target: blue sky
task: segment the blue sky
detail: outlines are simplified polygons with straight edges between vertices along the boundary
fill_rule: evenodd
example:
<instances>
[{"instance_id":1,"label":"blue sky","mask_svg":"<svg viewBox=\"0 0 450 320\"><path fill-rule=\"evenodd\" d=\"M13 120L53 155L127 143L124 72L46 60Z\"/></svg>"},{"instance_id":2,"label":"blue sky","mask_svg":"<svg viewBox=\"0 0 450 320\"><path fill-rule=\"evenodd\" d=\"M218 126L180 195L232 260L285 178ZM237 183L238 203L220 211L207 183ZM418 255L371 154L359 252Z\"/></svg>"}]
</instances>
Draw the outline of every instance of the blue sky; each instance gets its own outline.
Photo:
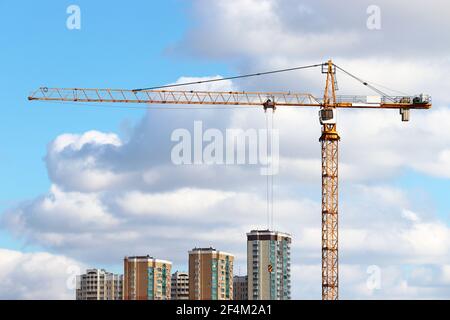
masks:
<instances>
[{"instance_id":1,"label":"blue sky","mask_svg":"<svg viewBox=\"0 0 450 320\"><path fill-rule=\"evenodd\" d=\"M168 54L168 48L181 38L188 22L187 2L170 0L161 2L140 1L138 5L107 5L101 1L77 1L82 9L82 30L67 30L66 25L66 8L73 2L67 1L48 1L32 2L26 1L2 2L0 6L2 14L0 35L3 41L0 57L3 62L0 82L2 89L0 93L4 112L1 139L1 176L10 183L2 184L0 206L4 208L13 202L34 196L49 187L43 158L46 152L46 146L54 137L64 132L82 132L94 128L104 131L120 131L122 125L133 123L142 116L143 111L111 110L107 112L103 110L56 105L50 106L29 103L26 98L31 91L41 86L68 87L74 86L124 88L133 88L170 82L185 73L193 76L212 73L224 73L228 70L225 64L206 62L187 58L180 54Z\"/></svg>"},{"instance_id":2,"label":"blue sky","mask_svg":"<svg viewBox=\"0 0 450 320\"><path fill-rule=\"evenodd\" d=\"M158 2L139 1L139 5L110 5L100 1L77 1L82 9L82 30L70 30L66 28L66 9L72 1L47 1L38 2L20 1L1 1L0 35L3 42L0 58L3 62L0 78L0 96L3 107L3 124L0 129L2 150L0 154L1 167L0 174L7 183L0 185L0 207L3 211L21 201L32 198L48 188L50 184L43 159L47 144L56 136L65 132L79 133L95 128L102 131L126 132L143 114L143 110L110 110L82 108L71 106L31 104L25 98L39 86L58 87L84 86L89 87L134 88L171 82L181 74L200 75L211 72L224 73L227 69L224 64L200 61L184 57L180 54L169 54L168 48L181 37L188 22L186 2L173 0ZM23 247L5 232L0 232L0 246L8 248ZM170 15L170 23L166 22Z\"/></svg>"},{"instance_id":3,"label":"blue sky","mask_svg":"<svg viewBox=\"0 0 450 320\"><path fill-rule=\"evenodd\" d=\"M216 243L227 251L235 250L239 256L245 250L232 238L254 225L240 210L241 196L257 208L262 195L259 183L250 184L251 170L229 171L218 168L200 170L194 180L185 170L173 170L169 163L161 164L154 152L165 152L170 143L161 139L178 125L191 128L193 120L203 119L211 126L226 128L232 124L244 127L262 127L262 116L251 113L168 113L134 110L97 108L26 101L27 95L40 86L56 87L135 88L171 83L182 77L224 76L321 62L331 56L341 65L368 79L408 92L427 91L435 97L432 111L412 113L412 121L400 127L398 114L342 112L342 152L341 199L345 213L343 220L344 265L348 261L348 281L347 297L433 297L445 294L431 284L415 286L414 277L401 272L408 269L414 275L426 270L432 274L444 274L450 264L450 252L445 239L450 239L450 184L450 140L450 132L437 130L436 121L450 116L447 94L450 49L435 35L450 28L447 22L434 21L432 13L450 9L445 4L409 6L407 13L388 1L380 1L384 20L381 31L368 31L365 25L367 2L356 2L344 13L330 1L322 0L315 3L270 0L217 1L129 1L121 4L104 1L0 1L0 62L0 98L3 114L0 130L0 213L8 222L0 231L0 248L25 253L47 252L86 266L102 266L121 272L120 258L134 242L127 242L134 230L164 230L171 222L175 231L185 226L196 236L186 239L186 246L196 245L204 238L198 226L190 226L181 214L179 225L169 218L141 209L147 217L140 220L117 209L116 199L138 192L152 199L168 191L153 185L143 187L133 178L156 170L170 183L170 193L177 200L181 189L188 188L203 202L205 189L211 198L231 197L230 204L217 203L208 210L198 209L200 217L206 219ZM315 111L300 113L278 112L281 136L285 171L278 178L277 206L286 210L280 214L279 227L289 229L297 222L298 268L296 297L314 298L317 292L305 289L318 272L316 211L320 202L318 160L320 149L317 140L319 132ZM317 91L322 85L322 75L287 74L279 77L253 79L246 82L222 84L212 90L228 89L231 85L240 89L295 88ZM82 164L84 152L97 160L107 182L110 173L127 177L127 183L110 182L108 186L87 188L81 176L93 178ZM54 139L66 133L78 134L72 144L90 130L96 130L90 151L75 151L70 155L55 151ZM135 249L166 253L170 248L176 251L175 265L182 268L187 250L170 237L153 244L154 239L140 233L137 238L146 244ZM359 287L364 281L367 262L382 265L390 282L381 293L368 293ZM115 134L130 152L121 161L136 161L138 168L131 173L106 148L113 143L103 141L105 132ZM97 218L84 207L85 196L106 210L98 215L105 221L96 232L83 231L83 220ZM63 211L40 210L44 201L80 203L80 221ZM417 48L408 21L420 15L425 24L420 29L430 48L426 53ZM66 7L76 3L81 9L81 30L66 29ZM208 217L222 210L231 211L222 233ZM103 241L120 234L126 240L114 242L120 248L107 253ZM396 251L387 245L398 232L399 246L409 252L394 258ZM339 74L338 80L345 93L356 91L356 86ZM98 253L85 246L84 237L99 237ZM68 231L58 218L65 216L79 231ZM10 218L21 216L28 226L22 231ZM80 171L80 182L70 176L71 167ZM127 221L121 230L114 226L115 218ZM413 289L402 292L402 281L409 281ZM139 134L148 139L148 148L139 142ZM243 219L240 227L234 220L233 211ZM181 181L173 182L172 175L179 175ZM434 242L430 240L437 233L442 236ZM367 247L353 244L368 241ZM63 174L54 168L64 166ZM64 299L71 295L62 289ZM53 227L60 222L60 232ZM246 262L240 258L239 268ZM385 220L386 227L377 225ZM55 159L45 159L50 153Z\"/></svg>"}]
</instances>

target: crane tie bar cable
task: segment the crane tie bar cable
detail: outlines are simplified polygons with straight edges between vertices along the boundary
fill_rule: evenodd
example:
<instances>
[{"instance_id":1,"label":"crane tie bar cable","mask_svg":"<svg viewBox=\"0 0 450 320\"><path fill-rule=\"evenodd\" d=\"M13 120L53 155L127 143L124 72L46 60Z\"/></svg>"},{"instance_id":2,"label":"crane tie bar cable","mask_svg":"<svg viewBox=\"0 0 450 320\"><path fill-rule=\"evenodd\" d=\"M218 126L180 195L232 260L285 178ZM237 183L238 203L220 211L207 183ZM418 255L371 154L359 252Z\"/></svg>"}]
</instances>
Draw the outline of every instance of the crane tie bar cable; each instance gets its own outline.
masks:
<instances>
[{"instance_id":1,"label":"crane tie bar cable","mask_svg":"<svg viewBox=\"0 0 450 320\"><path fill-rule=\"evenodd\" d=\"M394 101L394 99L390 97L390 95L380 90L374 86L370 84L366 81L356 76L342 68L337 65L333 63L334 66L338 69L356 80L374 91L382 96L383 96L390 100ZM393 89L388 89L391 90Z\"/></svg>"},{"instance_id":2,"label":"crane tie bar cable","mask_svg":"<svg viewBox=\"0 0 450 320\"><path fill-rule=\"evenodd\" d=\"M229 80L244 78L258 76L278 73L298 70L322 66L322 63L319 64L316 64L296 67L269 71L240 75L227 77L223 78L212 79L197 81L181 83L171 84L167 85L157 86L147 88L135 89L133 91L137 92L141 91L168 88L182 86L192 85L213 82Z\"/></svg>"}]
</instances>

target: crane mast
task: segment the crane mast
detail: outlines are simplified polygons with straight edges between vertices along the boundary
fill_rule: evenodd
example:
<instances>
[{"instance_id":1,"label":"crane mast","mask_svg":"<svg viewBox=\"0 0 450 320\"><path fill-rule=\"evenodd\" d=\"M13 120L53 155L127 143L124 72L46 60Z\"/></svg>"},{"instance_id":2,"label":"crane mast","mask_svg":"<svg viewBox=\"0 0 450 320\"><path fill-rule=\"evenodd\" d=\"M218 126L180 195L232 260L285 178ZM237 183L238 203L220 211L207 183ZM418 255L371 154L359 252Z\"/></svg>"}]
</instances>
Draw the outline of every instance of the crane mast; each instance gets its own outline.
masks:
<instances>
[{"instance_id":1,"label":"crane mast","mask_svg":"<svg viewBox=\"0 0 450 320\"><path fill-rule=\"evenodd\" d=\"M322 108L319 113L322 126L322 134L320 138L321 146L322 174L322 261L322 300L338 300L338 145L340 138L336 130L335 107L336 103L335 84L335 69L330 59L325 67L327 76Z\"/></svg>"},{"instance_id":2,"label":"crane mast","mask_svg":"<svg viewBox=\"0 0 450 320\"><path fill-rule=\"evenodd\" d=\"M251 106L275 109L277 107L319 107L319 118L322 126L320 139L321 147L322 173L322 199L321 203L322 211L322 300L337 300L339 287L338 250L338 145L340 138L337 129L336 112L337 108L380 109L395 109L400 111L402 121L409 121L409 109L431 109L431 99L428 95L406 96L380 96L376 99L365 96L336 96L336 67L348 74L330 60L322 64L322 73L326 74L326 82L323 98L317 98L308 93L274 92L222 92L182 90L151 90L147 89L137 90L115 89L52 88L41 87L29 96L28 100L91 103L113 103L193 105Z\"/></svg>"}]
</instances>

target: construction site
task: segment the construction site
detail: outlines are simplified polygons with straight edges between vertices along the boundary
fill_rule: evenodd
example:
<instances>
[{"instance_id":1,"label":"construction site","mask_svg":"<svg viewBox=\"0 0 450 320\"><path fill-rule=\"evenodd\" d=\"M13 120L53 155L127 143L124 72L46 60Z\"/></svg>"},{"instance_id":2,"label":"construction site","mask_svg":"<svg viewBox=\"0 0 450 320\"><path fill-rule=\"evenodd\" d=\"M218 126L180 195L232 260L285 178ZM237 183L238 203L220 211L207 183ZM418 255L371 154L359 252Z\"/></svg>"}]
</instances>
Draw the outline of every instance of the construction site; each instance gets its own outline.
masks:
<instances>
[{"instance_id":1,"label":"construction site","mask_svg":"<svg viewBox=\"0 0 450 320\"><path fill-rule=\"evenodd\" d=\"M116 316L122 311L180 317L218 318L249 316L279 318L285 313L299 315L307 308L347 312L339 306L362 305L364 311L383 312L387 300L416 300L406 309L412 314L422 300L447 300L450 296L450 127L445 125L450 116L449 42L444 39L450 28L450 5L443 2L348 0L345 4L326 0L198 0L134 1L111 3L81 0L75 3L19 0L1 3L2 67L0 78L2 108L0 186L0 300L73 300L66 309L81 317L91 299L105 317L106 308ZM13 310L30 309L18 302Z\"/></svg>"},{"instance_id":2,"label":"construction site","mask_svg":"<svg viewBox=\"0 0 450 320\"><path fill-rule=\"evenodd\" d=\"M337 128L336 110L349 108L372 109L393 109L398 111L403 122L410 121L410 110L431 108L431 96L424 94L413 96L390 96L385 94L373 85L346 71L329 60L325 63L308 66L304 66L281 70L277 70L213 80L208 80L149 88L128 90L120 89L49 88L45 87L40 88L31 95L28 100L88 103L130 103L168 105L174 104L181 105L208 105L253 106L261 108L266 112L274 113L277 108L290 107L314 107L318 109L320 123L322 128L319 140L321 145L322 179L322 300L337 300L339 288L338 219L338 146L340 138ZM177 91L168 89L176 86L191 85L214 81L221 81L246 77L260 76L273 73L284 72L317 67L321 67L321 73L326 75L325 87L323 97L316 97L310 93L270 92L244 92ZM337 69L373 90L379 96L340 96L336 95L337 82L335 76Z\"/></svg>"}]
</instances>

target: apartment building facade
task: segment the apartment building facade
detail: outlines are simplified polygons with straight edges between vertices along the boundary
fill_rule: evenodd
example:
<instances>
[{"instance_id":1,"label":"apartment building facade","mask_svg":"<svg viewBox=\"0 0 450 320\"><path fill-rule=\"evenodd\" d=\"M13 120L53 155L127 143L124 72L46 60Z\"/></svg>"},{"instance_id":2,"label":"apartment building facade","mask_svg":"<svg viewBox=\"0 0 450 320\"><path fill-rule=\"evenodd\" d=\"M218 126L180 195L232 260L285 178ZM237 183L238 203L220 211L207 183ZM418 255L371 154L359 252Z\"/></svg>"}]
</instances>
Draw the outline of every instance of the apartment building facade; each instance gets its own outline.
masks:
<instances>
[{"instance_id":1,"label":"apartment building facade","mask_svg":"<svg viewBox=\"0 0 450 320\"><path fill-rule=\"evenodd\" d=\"M123 296L122 293L123 279L123 275L110 273L103 269L88 269L85 274L77 276L76 287L76 300L122 300Z\"/></svg>"},{"instance_id":2,"label":"apartment building facade","mask_svg":"<svg viewBox=\"0 0 450 320\"><path fill-rule=\"evenodd\" d=\"M211 247L209 248L195 248L189 251L189 298L192 300L233 300L233 272L234 256L228 253L219 251Z\"/></svg>"},{"instance_id":3,"label":"apartment building facade","mask_svg":"<svg viewBox=\"0 0 450 320\"><path fill-rule=\"evenodd\" d=\"M189 298L189 274L190 273L177 271L178 272L173 273L171 277L171 299L174 300L188 300Z\"/></svg>"},{"instance_id":4,"label":"apartment building facade","mask_svg":"<svg viewBox=\"0 0 450 320\"><path fill-rule=\"evenodd\" d=\"M290 248L292 239L289 234L275 231L265 230L253 230L247 234L247 261L248 283L248 300L287 300L291 299L291 267Z\"/></svg>"},{"instance_id":5,"label":"apartment building facade","mask_svg":"<svg viewBox=\"0 0 450 320\"><path fill-rule=\"evenodd\" d=\"M165 260L159 260L148 255L146 256L140 256L124 257L124 285L123 294L124 300L169 300L171 297L171 272L172 262Z\"/></svg>"}]
</instances>

